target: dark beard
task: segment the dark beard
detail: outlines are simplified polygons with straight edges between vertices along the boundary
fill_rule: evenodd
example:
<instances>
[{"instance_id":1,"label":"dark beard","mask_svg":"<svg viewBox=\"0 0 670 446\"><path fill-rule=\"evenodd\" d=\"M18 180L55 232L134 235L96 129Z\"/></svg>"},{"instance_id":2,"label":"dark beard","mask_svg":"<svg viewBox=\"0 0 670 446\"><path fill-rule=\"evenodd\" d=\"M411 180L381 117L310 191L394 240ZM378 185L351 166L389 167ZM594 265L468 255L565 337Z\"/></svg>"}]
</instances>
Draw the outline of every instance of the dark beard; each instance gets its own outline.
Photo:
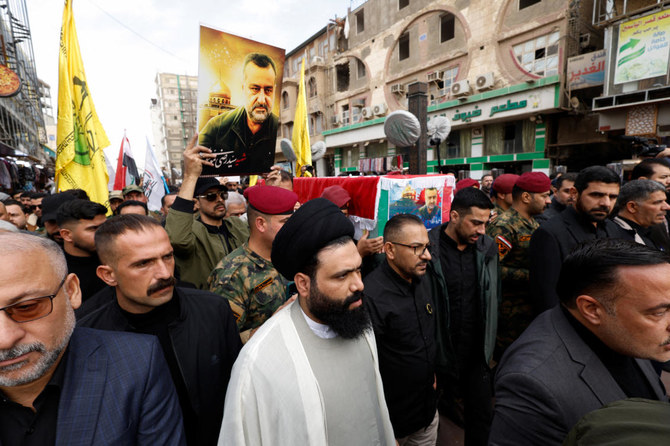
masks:
<instances>
[{"instance_id":1,"label":"dark beard","mask_svg":"<svg viewBox=\"0 0 670 446\"><path fill-rule=\"evenodd\" d=\"M340 336L345 339L354 339L359 337L367 330L371 328L371 321L365 305L361 305L353 310L348 309L350 304L364 298L363 292L359 291L351 295L343 302L338 302L331 299L327 296L319 291L315 282L314 285L310 290L310 298L308 302L308 308L312 315L320 321L328 326Z\"/></svg>"}]
</instances>

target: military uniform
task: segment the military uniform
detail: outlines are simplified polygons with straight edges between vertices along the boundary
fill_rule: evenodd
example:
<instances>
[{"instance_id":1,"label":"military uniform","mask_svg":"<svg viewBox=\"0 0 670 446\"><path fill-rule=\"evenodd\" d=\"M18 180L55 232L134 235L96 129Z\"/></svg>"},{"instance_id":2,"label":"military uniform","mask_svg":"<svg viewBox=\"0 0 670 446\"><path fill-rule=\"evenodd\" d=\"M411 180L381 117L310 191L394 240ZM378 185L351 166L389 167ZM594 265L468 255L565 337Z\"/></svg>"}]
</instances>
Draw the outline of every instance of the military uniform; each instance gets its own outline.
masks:
<instances>
[{"instance_id":1,"label":"military uniform","mask_svg":"<svg viewBox=\"0 0 670 446\"><path fill-rule=\"evenodd\" d=\"M249 338L249 331L262 325L287 299L287 291L289 283L284 277L279 274L270 261L264 259L249 249L248 242L236 249L218 263L208 280L210 290L226 298L236 318L238 327L244 343Z\"/></svg>"},{"instance_id":2,"label":"military uniform","mask_svg":"<svg viewBox=\"0 0 670 446\"><path fill-rule=\"evenodd\" d=\"M496 350L496 358L499 359L503 352L525 329L532 322L533 314L529 290L529 247L532 234L540 226L533 218L529 220L520 215L513 207L498 216L496 222L487 228L487 234L495 239L498 246L502 283L502 303L500 312Z\"/></svg>"}]
</instances>

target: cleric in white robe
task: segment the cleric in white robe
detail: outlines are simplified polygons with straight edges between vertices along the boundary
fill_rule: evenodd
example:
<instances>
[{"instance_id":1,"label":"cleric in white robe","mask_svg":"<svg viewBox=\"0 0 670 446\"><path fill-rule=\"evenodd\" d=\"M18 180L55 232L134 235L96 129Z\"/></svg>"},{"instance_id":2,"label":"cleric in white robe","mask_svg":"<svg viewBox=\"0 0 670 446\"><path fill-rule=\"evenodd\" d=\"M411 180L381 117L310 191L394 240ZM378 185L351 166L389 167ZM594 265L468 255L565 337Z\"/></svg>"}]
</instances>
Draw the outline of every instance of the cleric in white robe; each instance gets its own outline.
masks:
<instances>
[{"instance_id":1,"label":"cleric in white robe","mask_svg":"<svg viewBox=\"0 0 670 446\"><path fill-rule=\"evenodd\" d=\"M276 269L288 279L295 281L299 297L267 321L252 337L242 350L234 366L226 397L223 422L218 445L310 445L396 445L383 392L374 337L363 301L363 285L360 274L361 259L352 238L354 233L353 225L334 204L324 199L314 199L301 206L277 234L272 248L272 261Z\"/></svg>"}]
</instances>

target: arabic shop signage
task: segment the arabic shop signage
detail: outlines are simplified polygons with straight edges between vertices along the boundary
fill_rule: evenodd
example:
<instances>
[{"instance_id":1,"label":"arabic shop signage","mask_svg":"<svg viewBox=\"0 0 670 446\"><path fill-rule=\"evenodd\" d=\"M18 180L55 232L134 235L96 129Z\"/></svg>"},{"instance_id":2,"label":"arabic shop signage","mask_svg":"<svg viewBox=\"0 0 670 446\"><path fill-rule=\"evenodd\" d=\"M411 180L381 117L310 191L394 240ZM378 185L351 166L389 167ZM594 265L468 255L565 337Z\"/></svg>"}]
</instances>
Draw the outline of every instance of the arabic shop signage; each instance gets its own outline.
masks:
<instances>
[{"instance_id":1,"label":"arabic shop signage","mask_svg":"<svg viewBox=\"0 0 670 446\"><path fill-rule=\"evenodd\" d=\"M577 56L568 59L568 82L570 90L574 90L603 85L605 77L606 51L605 49Z\"/></svg>"},{"instance_id":2,"label":"arabic shop signage","mask_svg":"<svg viewBox=\"0 0 670 446\"><path fill-rule=\"evenodd\" d=\"M670 34L670 10L656 13L620 24L616 60L614 83L618 84L667 75L668 65Z\"/></svg>"},{"instance_id":3,"label":"arabic shop signage","mask_svg":"<svg viewBox=\"0 0 670 446\"><path fill-rule=\"evenodd\" d=\"M539 112L556 108L556 85L540 88L487 100L430 113L428 119L437 116L446 116L451 120L453 128L466 124L494 120Z\"/></svg>"}]
</instances>

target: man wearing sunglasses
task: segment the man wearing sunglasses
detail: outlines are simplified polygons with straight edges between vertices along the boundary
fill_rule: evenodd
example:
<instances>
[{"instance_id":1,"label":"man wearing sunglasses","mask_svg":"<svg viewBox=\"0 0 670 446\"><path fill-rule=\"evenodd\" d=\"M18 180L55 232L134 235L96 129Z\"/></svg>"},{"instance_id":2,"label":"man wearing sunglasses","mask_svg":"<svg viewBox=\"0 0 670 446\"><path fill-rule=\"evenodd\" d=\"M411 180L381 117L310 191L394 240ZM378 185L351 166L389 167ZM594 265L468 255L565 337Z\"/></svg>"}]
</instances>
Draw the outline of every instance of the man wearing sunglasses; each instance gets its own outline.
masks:
<instances>
[{"instance_id":1,"label":"man wearing sunglasses","mask_svg":"<svg viewBox=\"0 0 670 446\"><path fill-rule=\"evenodd\" d=\"M211 160L214 156L210 149L197 145L197 133L191 140L184 153L184 178L178 194L167 215L165 227L175 251L175 260L182 281L191 283L200 289L207 289L207 278L220 260L245 242L249 236L249 230L246 224L237 217L226 217L225 202L228 190L214 178L200 178L203 166L212 166ZM199 210L199 216L194 218L195 210Z\"/></svg>"},{"instance_id":2,"label":"man wearing sunglasses","mask_svg":"<svg viewBox=\"0 0 670 446\"><path fill-rule=\"evenodd\" d=\"M52 241L29 234L1 233L0 238L0 258L5 259L0 268L0 444L8 445L29 444L41 445L82 444L108 445L139 444L183 445L185 440L177 397L158 340L152 337L75 328L74 309L80 305L81 297L77 275L68 274L62 250Z\"/></svg>"}]
</instances>

